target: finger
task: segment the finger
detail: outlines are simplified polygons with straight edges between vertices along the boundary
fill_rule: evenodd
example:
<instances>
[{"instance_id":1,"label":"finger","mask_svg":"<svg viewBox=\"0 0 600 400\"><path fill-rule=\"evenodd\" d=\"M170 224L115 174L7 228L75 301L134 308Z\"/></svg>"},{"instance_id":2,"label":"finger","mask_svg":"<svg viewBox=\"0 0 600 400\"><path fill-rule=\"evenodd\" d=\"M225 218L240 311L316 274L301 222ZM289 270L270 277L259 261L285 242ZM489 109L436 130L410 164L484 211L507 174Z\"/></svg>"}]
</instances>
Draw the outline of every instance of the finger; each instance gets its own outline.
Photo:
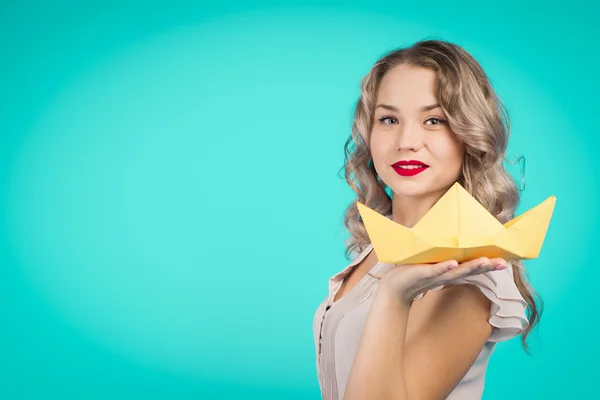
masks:
<instances>
[{"instance_id":1,"label":"finger","mask_svg":"<svg viewBox=\"0 0 600 400\"><path fill-rule=\"evenodd\" d=\"M472 260L462 263L453 271L449 272L448 277L453 279L466 276L482 274L488 272L495 270L495 267L491 261L491 260L486 257L482 257L477 259Z\"/></svg>"},{"instance_id":2,"label":"finger","mask_svg":"<svg viewBox=\"0 0 600 400\"><path fill-rule=\"evenodd\" d=\"M464 267L469 268L474 271L477 270L487 269L488 270L496 270L505 269L507 266L507 261L501 258L495 258L489 259L486 257L480 257L480 258L469 261L461 264L460 267Z\"/></svg>"},{"instance_id":3,"label":"finger","mask_svg":"<svg viewBox=\"0 0 600 400\"><path fill-rule=\"evenodd\" d=\"M495 258L489 259L485 257L482 257L477 259L464 263L467 267L472 269L473 271L477 270L481 270L485 269L490 271L495 270L505 269L507 266L507 261L501 258Z\"/></svg>"},{"instance_id":4,"label":"finger","mask_svg":"<svg viewBox=\"0 0 600 400\"><path fill-rule=\"evenodd\" d=\"M491 264L496 267L495 270L504 269L508 267L508 263L505 259L501 258L492 258L494 259L490 259Z\"/></svg>"},{"instance_id":5,"label":"finger","mask_svg":"<svg viewBox=\"0 0 600 400\"><path fill-rule=\"evenodd\" d=\"M432 269L434 273L433 272L434 277L436 275L441 275L451 270L456 269L459 265L459 263L455 260L448 260L435 264Z\"/></svg>"},{"instance_id":6,"label":"finger","mask_svg":"<svg viewBox=\"0 0 600 400\"><path fill-rule=\"evenodd\" d=\"M459 265L462 268L474 268L485 267L491 264L490 260L486 257L482 257L475 259L464 262Z\"/></svg>"}]
</instances>

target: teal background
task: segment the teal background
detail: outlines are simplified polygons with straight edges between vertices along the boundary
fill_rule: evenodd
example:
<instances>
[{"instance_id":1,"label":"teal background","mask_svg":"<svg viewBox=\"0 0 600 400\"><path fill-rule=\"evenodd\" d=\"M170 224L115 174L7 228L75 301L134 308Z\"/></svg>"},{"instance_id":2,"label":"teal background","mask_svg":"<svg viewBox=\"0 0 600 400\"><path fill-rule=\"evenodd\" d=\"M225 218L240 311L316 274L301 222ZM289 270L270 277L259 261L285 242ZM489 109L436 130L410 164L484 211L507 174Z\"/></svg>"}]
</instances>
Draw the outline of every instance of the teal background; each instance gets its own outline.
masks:
<instances>
[{"instance_id":1,"label":"teal background","mask_svg":"<svg viewBox=\"0 0 600 400\"><path fill-rule=\"evenodd\" d=\"M598 7L593 1L480 3L476 2L386 2L382 1L224 2L214 6L173 0L148 2L3 1L0 5L0 206L0 399L319 399L312 331L313 312L327 293L327 278L345 267L342 214L353 193L338 176L360 79L383 52L425 38L440 38L461 44L480 61L508 108L512 121L511 153L526 155L526 186L519 213L556 194L556 209L540 258L526 263L533 284L547 304L538 335L531 335L532 357L523 352L518 338L499 344L489 364L484 399L560 399L575 392L578 399L592 399L596 393L595 368L598 359L595 255L598 233L598 91ZM519 178L518 166L509 169Z\"/></svg>"}]
</instances>

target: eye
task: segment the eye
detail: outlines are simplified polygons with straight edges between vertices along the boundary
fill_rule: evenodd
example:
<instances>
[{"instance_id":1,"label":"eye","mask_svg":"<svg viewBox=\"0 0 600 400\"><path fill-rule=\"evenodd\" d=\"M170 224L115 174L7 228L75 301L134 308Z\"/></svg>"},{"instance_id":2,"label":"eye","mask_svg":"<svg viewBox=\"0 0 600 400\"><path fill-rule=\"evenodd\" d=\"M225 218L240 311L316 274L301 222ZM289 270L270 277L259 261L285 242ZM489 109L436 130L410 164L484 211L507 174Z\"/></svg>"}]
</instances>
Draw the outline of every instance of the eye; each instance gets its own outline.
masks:
<instances>
[{"instance_id":1,"label":"eye","mask_svg":"<svg viewBox=\"0 0 600 400\"><path fill-rule=\"evenodd\" d=\"M428 125L431 125L435 126L437 125L441 125L447 123L447 120L442 119L437 117L433 117L428 119L424 122L431 121L436 121L436 123L432 123Z\"/></svg>"},{"instance_id":2,"label":"eye","mask_svg":"<svg viewBox=\"0 0 600 400\"><path fill-rule=\"evenodd\" d=\"M390 125L386 123L383 122L386 120L387 120L391 119L396 120L394 117L388 116L384 116L378 119L378 121L379 121L385 125Z\"/></svg>"}]
</instances>

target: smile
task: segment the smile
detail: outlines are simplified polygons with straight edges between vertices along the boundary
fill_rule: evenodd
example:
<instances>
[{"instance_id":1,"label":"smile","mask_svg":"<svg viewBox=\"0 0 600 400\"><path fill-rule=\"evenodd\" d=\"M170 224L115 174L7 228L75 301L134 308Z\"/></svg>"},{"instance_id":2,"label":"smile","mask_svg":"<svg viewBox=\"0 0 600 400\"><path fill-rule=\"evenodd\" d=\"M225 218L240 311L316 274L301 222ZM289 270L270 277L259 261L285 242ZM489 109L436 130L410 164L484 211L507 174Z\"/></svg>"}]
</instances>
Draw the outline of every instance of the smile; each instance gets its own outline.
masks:
<instances>
[{"instance_id":1,"label":"smile","mask_svg":"<svg viewBox=\"0 0 600 400\"><path fill-rule=\"evenodd\" d=\"M408 161L402 160L392 164L392 167L396 173L400 175L405 177L414 176L426 170L429 166L421 161L415 160L410 160Z\"/></svg>"}]
</instances>

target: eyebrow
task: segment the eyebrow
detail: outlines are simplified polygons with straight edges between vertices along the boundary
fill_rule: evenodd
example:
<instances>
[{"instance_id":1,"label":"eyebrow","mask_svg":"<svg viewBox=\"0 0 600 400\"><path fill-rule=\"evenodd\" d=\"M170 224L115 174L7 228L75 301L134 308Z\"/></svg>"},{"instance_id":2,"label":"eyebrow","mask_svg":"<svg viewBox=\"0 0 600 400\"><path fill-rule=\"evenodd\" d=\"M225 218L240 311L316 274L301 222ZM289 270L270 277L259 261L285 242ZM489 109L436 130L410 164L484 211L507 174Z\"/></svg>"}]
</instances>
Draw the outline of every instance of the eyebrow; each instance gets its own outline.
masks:
<instances>
[{"instance_id":1,"label":"eyebrow","mask_svg":"<svg viewBox=\"0 0 600 400\"><path fill-rule=\"evenodd\" d=\"M395 107L391 105L383 104L379 104L374 108L379 108L379 107L392 111L399 112L399 110ZM423 112L431 110L440 107L440 104L434 104L430 105L424 106L420 108L420 112Z\"/></svg>"}]
</instances>

